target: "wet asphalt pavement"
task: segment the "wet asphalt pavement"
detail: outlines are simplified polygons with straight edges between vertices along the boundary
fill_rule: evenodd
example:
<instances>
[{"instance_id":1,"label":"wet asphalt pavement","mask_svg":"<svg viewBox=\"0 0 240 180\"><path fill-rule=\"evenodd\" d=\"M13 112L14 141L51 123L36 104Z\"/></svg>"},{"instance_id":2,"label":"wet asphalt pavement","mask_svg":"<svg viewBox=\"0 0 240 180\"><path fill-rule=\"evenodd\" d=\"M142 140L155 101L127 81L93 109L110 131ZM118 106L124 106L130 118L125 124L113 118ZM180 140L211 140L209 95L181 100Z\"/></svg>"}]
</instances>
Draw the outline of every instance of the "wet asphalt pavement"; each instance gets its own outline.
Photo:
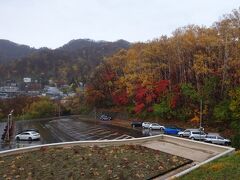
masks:
<instances>
[{"instance_id":1,"label":"wet asphalt pavement","mask_svg":"<svg viewBox=\"0 0 240 180\"><path fill-rule=\"evenodd\" d=\"M89 121L71 118L60 118L62 119L50 120L43 120L21 121L16 121L15 135L22 131L28 129L38 129L41 136L41 139L37 141L22 141L16 142L13 137L9 144L6 144L1 141L0 151L22 147L44 144L53 143L75 141L98 140L109 140L126 139L130 139L134 138L160 134L160 131L151 131L140 128L131 129L112 125L108 123L101 122L100 120L93 121ZM0 123L0 135L2 134L6 123Z\"/></svg>"}]
</instances>

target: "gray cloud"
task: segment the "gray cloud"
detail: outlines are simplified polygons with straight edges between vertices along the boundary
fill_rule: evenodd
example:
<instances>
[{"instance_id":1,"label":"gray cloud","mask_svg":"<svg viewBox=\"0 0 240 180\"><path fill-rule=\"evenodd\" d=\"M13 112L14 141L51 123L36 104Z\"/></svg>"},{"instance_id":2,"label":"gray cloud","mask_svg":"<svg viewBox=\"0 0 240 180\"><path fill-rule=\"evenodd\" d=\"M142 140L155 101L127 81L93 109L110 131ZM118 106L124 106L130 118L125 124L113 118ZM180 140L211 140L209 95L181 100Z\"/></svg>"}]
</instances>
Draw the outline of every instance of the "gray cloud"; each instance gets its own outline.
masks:
<instances>
[{"instance_id":1,"label":"gray cloud","mask_svg":"<svg viewBox=\"0 0 240 180\"><path fill-rule=\"evenodd\" d=\"M121 38L131 41L144 41L164 35L170 35L176 28L190 24L194 24L210 26L215 21L225 13L230 13L232 9L239 7L240 0L180 0L90 0L0 0L0 24L1 22L0 35L0 39L8 39L19 43L26 44L37 47L41 47L45 46L55 48L60 46L72 39L85 38L89 38L97 40L108 40L113 41Z\"/></svg>"}]
</instances>

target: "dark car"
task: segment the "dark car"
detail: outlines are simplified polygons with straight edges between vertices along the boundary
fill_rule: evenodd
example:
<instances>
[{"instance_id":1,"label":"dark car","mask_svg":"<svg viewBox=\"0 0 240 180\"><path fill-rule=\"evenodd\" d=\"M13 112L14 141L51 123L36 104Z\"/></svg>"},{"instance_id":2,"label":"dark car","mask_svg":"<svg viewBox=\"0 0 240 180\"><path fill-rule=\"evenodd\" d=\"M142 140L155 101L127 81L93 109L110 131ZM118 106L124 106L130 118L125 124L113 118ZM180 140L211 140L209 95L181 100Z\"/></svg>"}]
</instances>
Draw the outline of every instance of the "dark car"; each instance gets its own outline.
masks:
<instances>
[{"instance_id":1,"label":"dark car","mask_svg":"<svg viewBox=\"0 0 240 180\"><path fill-rule=\"evenodd\" d=\"M100 117L100 120L104 121L108 121L112 119L111 117L104 114L103 113Z\"/></svg>"},{"instance_id":2,"label":"dark car","mask_svg":"<svg viewBox=\"0 0 240 180\"><path fill-rule=\"evenodd\" d=\"M164 134L174 135L178 135L178 132L180 132L184 130L183 128L180 128L176 126L170 125L165 125L167 126L163 126L165 127L164 130Z\"/></svg>"},{"instance_id":3,"label":"dark car","mask_svg":"<svg viewBox=\"0 0 240 180\"><path fill-rule=\"evenodd\" d=\"M142 123L144 122L141 121L132 121L131 124L132 127L142 127Z\"/></svg>"}]
</instances>

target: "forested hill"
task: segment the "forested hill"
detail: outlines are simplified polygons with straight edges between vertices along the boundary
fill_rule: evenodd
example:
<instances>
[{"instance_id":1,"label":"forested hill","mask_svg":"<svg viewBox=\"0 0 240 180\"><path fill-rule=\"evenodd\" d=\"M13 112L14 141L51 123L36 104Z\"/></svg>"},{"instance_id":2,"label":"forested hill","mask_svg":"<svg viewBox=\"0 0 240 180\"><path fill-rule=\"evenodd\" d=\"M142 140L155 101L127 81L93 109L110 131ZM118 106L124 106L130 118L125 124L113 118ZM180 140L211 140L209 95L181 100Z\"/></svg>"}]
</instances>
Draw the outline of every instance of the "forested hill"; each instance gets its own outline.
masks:
<instances>
[{"instance_id":1,"label":"forested hill","mask_svg":"<svg viewBox=\"0 0 240 180\"><path fill-rule=\"evenodd\" d=\"M122 50L110 57L102 64L96 68L86 92L87 96L87 104L93 104L93 107L108 107L119 106L126 107L132 113L142 118L146 117L167 119L190 120L197 122L200 120L200 108L203 116L204 123L209 122L237 122L239 127L238 132L240 128L240 8L224 16L210 27L191 25L181 28L176 29L171 37L164 36L146 43L137 43L133 45L127 50Z\"/></svg>"},{"instance_id":2,"label":"forested hill","mask_svg":"<svg viewBox=\"0 0 240 180\"><path fill-rule=\"evenodd\" d=\"M36 49L30 47L25 45L21 45L7 40L0 39L0 63L7 63L14 60L19 59L28 55L36 51Z\"/></svg>"},{"instance_id":3,"label":"forested hill","mask_svg":"<svg viewBox=\"0 0 240 180\"><path fill-rule=\"evenodd\" d=\"M106 57L111 55L115 53L121 49L125 49L129 48L130 44L129 42L122 40L117 41L113 42L101 41L95 41L87 39L80 39L76 40L73 40L59 48L53 50L46 48L36 49L31 53L27 54L23 57L23 55L18 57L16 56L10 60L7 63L0 63L0 74L1 80L12 79L19 80L25 77L30 77L38 79L40 78L42 81L50 79L60 82L64 83L68 83L73 79L77 79L80 81L86 82L88 77L93 69ZM14 52L14 49L9 48L10 52ZM4 56L1 52L0 56ZM3 59L6 62L7 58ZM9 60L11 58L9 55Z\"/></svg>"},{"instance_id":4,"label":"forested hill","mask_svg":"<svg viewBox=\"0 0 240 180\"><path fill-rule=\"evenodd\" d=\"M114 42L102 41L94 41L90 39L79 39L75 40L72 40L66 44L59 48L57 49L66 51L70 52L72 52L76 51L80 49L91 48L91 47L103 49L110 52L105 52L105 54L110 53L108 54L112 54L112 50L122 48L126 49L129 47L130 43L127 41L123 40L119 40Z\"/></svg>"}]
</instances>

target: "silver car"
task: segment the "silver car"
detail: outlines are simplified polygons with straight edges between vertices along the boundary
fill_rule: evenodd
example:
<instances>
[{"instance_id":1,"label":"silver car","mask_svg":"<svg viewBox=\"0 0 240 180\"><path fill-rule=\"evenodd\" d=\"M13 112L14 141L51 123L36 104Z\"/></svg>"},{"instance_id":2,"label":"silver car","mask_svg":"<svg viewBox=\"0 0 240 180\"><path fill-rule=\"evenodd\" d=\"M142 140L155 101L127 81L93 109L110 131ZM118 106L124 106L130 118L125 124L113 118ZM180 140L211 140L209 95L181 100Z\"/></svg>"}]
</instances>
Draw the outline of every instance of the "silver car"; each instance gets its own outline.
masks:
<instances>
[{"instance_id":1,"label":"silver car","mask_svg":"<svg viewBox=\"0 0 240 180\"><path fill-rule=\"evenodd\" d=\"M157 123L153 123L149 125L149 129L152 130L164 130L165 127L160 125Z\"/></svg>"},{"instance_id":2,"label":"silver car","mask_svg":"<svg viewBox=\"0 0 240 180\"><path fill-rule=\"evenodd\" d=\"M202 131L199 130L195 131L190 131L189 139L196 140L204 140L206 136L206 134Z\"/></svg>"},{"instance_id":3,"label":"silver car","mask_svg":"<svg viewBox=\"0 0 240 180\"><path fill-rule=\"evenodd\" d=\"M216 135L212 134L214 135L208 134L204 139L205 142L213 143L214 144L229 145L231 144L231 141L228 139L226 139L220 136L221 135Z\"/></svg>"}]
</instances>

